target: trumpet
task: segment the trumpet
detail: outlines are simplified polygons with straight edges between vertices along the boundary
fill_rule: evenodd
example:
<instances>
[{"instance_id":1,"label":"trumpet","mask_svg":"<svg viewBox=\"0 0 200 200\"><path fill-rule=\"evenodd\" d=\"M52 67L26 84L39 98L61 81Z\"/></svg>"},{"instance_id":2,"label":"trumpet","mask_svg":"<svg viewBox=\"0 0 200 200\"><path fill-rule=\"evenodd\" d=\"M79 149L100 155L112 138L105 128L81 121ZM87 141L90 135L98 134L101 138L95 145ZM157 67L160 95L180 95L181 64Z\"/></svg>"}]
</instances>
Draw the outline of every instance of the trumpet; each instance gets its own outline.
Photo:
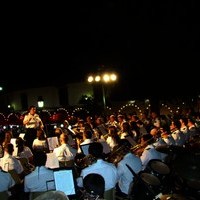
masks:
<instances>
[{"instance_id":1,"label":"trumpet","mask_svg":"<svg viewBox=\"0 0 200 200\"><path fill-rule=\"evenodd\" d=\"M144 151L144 150L146 146L145 146L141 144L137 144L139 145L135 145L135 146L131 148L131 152L138 156L141 156L143 151Z\"/></svg>"},{"instance_id":2,"label":"trumpet","mask_svg":"<svg viewBox=\"0 0 200 200\"><path fill-rule=\"evenodd\" d=\"M133 151L133 152L141 148L142 146L143 148L142 144L138 144L136 145L132 147L131 146L131 151Z\"/></svg>"},{"instance_id":3,"label":"trumpet","mask_svg":"<svg viewBox=\"0 0 200 200\"><path fill-rule=\"evenodd\" d=\"M142 143L136 145L131 148L131 151L135 154L139 156L141 155L145 148L149 143L153 143L154 142L154 138L152 136L151 138L147 140L142 142Z\"/></svg>"}]
</instances>

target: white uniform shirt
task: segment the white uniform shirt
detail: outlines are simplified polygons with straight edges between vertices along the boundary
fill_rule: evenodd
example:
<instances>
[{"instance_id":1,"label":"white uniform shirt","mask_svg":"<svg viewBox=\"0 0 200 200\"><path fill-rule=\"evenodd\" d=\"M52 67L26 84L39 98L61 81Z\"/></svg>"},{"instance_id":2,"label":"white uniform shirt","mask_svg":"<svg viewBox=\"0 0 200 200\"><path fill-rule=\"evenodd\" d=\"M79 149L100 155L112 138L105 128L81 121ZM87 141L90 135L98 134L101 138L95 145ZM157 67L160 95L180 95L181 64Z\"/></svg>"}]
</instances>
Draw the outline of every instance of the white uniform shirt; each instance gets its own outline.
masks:
<instances>
[{"instance_id":1,"label":"white uniform shirt","mask_svg":"<svg viewBox=\"0 0 200 200\"><path fill-rule=\"evenodd\" d=\"M115 140L110 136L108 136L106 140L106 141L110 147L111 150L113 150L113 149L117 144Z\"/></svg>"},{"instance_id":2,"label":"white uniform shirt","mask_svg":"<svg viewBox=\"0 0 200 200\"><path fill-rule=\"evenodd\" d=\"M21 174L23 171L23 167L19 160L16 158L12 156L5 152L4 155L5 156L0 159L0 164L1 168L5 171L15 170L17 174Z\"/></svg>"},{"instance_id":3,"label":"white uniform shirt","mask_svg":"<svg viewBox=\"0 0 200 200\"><path fill-rule=\"evenodd\" d=\"M120 135L120 139L127 139L125 138L129 135L128 132L121 132Z\"/></svg>"},{"instance_id":4,"label":"white uniform shirt","mask_svg":"<svg viewBox=\"0 0 200 200\"><path fill-rule=\"evenodd\" d=\"M28 121L26 120L31 119L25 126L25 128L37 128L41 126L39 125L43 125L43 123L41 119L38 114L31 115L29 112L27 115L26 114L23 121Z\"/></svg>"},{"instance_id":5,"label":"white uniform shirt","mask_svg":"<svg viewBox=\"0 0 200 200\"><path fill-rule=\"evenodd\" d=\"M28 159L32 157L33 155L33 154L30 148L26 146L24 146L24 148L22 152L18 153L18 156L21 158L27 158Z\"/></svg>"},{"instance_id":6,"label":"white uniform shirt","mask_svg":"<svg viewBox=\"0 0 200 200\"><path fill-rule=\"evenodd\" d=\"M35 150L43 150L48 148L47 141L48 140L43 139L45 140L40 140L37 138L33 140L32 148Z\"/></svg>"},{"instance_id":7,"label":"white uniform shirt","mask_svg":"<svg viewBox=\"0 0 200 200\"><path fill-rule=\"evenodd\" d=\"M77 152L78 151L70 146L71 145L65 144L61 144L63 145L58 146L60 147L54 148L53 152L55 153L57 158L58 158L59 161L66 161L73 160L75 157Z\"/></svg>"}]
</instances>

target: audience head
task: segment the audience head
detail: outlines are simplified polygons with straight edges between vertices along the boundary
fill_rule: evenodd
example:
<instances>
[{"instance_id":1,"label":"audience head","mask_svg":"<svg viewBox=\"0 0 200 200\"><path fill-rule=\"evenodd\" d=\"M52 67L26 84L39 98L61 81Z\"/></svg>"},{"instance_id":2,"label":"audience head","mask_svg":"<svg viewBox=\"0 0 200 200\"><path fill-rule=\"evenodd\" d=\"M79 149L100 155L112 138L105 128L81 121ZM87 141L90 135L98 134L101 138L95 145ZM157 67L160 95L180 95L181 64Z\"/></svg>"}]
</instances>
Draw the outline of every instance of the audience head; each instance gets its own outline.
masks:
<instances>
[{"instance_id":1,"label":"audience head","mask_svg":"<svg viewBox=\"0 0 200 200\"><path fill-rule=\"evenodd\" d=\"M47 200L45 199L52 200L69 200L68 196L63 192L61 191L48 191L44 193L35 198L34 200Z\"/></svg>"},{"instance_id":2,"label":"audience head","mask_svg":"<svg viewBox=\"0 0 200 200\"><path fill-rule=\"evenodd\" d=\"M86 192L91 198L91 200L93 196L95 198L93 199L99 198L97 197L103 198L105 189L105 181L103 177L99 174L95 173L91 173L87 175L86 175L83 180L83 186Z\"/></svg>"}]
</instances>

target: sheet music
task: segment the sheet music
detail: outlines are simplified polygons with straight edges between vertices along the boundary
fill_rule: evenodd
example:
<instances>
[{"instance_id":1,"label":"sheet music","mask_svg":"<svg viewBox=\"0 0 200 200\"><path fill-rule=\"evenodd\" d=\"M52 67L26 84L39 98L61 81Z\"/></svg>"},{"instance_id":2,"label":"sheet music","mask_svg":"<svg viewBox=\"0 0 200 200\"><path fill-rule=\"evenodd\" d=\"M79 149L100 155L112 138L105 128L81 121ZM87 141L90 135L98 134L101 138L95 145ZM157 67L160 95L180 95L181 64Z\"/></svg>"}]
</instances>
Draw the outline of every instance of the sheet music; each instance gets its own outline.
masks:
<instances>
[{"instance_id":1,"label":"sheet music","mask_svg":"<svg viewBox=\"0 0 200 200\"><path fill-rule=\"evenodd\" d=\"M74 195L76 194L74 178L73 177L73 173L71 169L69 170L62 170L54 171L54 175L56 190L62 191L67 195Z\"/></svg>"},{"instance_id":2,"label":"sheet music","mask_svg":"<svg viewBox=\"0 0 200 200\"><path fill-rule=\"evenodd\" d=\"M53 153L47 153L47 160L45 166L52 169L57 168L59 168L59 162L57 157L56 157L55 153L51 152Z\"/></svg>"},{"instance_id":3,"label":"sheet music","mask_svg":"<svg viewBox=\"0 0 200 200\"><path fill-rule=\"evenodd\" d=\"M107 154L110 153L111 150L110 147L106 141L102 141L100 142L103 146L103 153Z\"/></svg>"},{"instance_id":4,"label":"sheet music","mask_svg":"<svg viewBox=\"0 0 200 200\"><path fill-rule=\"evenodd\" d=\"M127 139L129 143L133 146L137 145L137 144L134 139L130 136L126 136L125 139Z\"/></svg>"},{"instance_id":5,"label":"sheet music","mask_svg":"<svg viewBox=\"0 0 200 200\"><path fill-rule=\"evenodd\" d=\"M51 137L47 138L47 140L50 152L51 151L53 151L55 147L59 146L58 138L55 136L53 137Z\"/></svg>"},{"instance_id":6,"label":"sheet music","mask_svg":"<svg viewBox=\"0 0 200 200\"><path fill-rule=\"evenodd\" d=\"M88 151L89 147L90 144L82 144L84 145L80 145L81 152L85 155L87 156L89 153Z\"/></svg>"},{"instance_id":7,"label":"sheet music","mask_svg":"<svg viewBox=\"0 0 200 200\"><path fill-rule=\"evenodd\" d=\"M20 137L24 140L25 133L20 133L19 136Z\"/></svg>"},{"instance_id":8,"label":"sheet music","mask_svg":"<svg viewBox=\"0 0 200 200\"><path fill-rule=\"evenodd\" d=\"M100 124L102 125L97 126L97 129L99 129L103 136L104 135L108 134L108 131L104 124Z\"/></svg>"},{"instance_id":9,"label":"sheet music","mask_svg":"<svg viewBox=\"0 0 200 200\"><path fill-rule=\"evenodd\" d=\"M12 143L14 148L14 150L12 156L17 157L18 151L18 147L16 147L16 138L11 138L10 144L11 143Z\"/></svg>"}]
</instances>

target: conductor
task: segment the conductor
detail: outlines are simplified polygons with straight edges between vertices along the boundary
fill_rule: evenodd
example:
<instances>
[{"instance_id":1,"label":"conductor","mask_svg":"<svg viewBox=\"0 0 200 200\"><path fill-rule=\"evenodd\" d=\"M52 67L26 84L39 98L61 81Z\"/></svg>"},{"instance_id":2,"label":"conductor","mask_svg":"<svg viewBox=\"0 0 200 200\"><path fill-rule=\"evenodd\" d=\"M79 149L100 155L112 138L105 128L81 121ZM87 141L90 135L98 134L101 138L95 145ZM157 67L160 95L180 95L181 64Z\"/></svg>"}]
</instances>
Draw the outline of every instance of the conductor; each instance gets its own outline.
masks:
<instances>
[{"instance_id":1,"label":"conductor","mask_svg":"<svg viewBox=\"0 0 200 200\"><path fill-rule=\"evenodd\" d=\"M28 110L28 113L24 116L23 123L26 129L26 132L24 138L28 147L32 149L33 140L36 138L37 134L37 130L39 129L43 129L44 127L43 123L41 119L37 113L36 112L36 106L31 105Z\"/></svg>"}]
</instances>

